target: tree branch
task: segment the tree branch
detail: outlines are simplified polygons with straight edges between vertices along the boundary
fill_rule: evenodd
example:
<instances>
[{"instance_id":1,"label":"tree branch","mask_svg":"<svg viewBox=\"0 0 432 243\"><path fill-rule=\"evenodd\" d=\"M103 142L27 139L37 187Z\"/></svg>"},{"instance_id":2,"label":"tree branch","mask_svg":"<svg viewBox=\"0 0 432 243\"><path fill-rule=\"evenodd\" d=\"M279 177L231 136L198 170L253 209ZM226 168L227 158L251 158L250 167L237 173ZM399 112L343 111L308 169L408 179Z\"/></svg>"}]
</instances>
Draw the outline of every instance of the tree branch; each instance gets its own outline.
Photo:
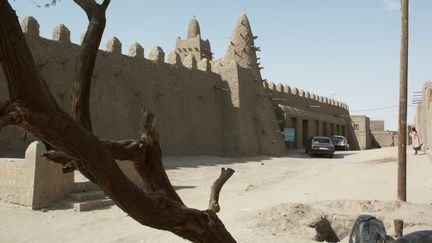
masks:
<instances>
[{"instance_id":1,"label":"tree branch","mask_svg":"<svg viewBox=\"0 0 432 243\"><path fill-rule=\"evenodd\" d=\"M91 118L89 106L90 98L91 82L98 50L105 27L106 21L105 13L110 1L106 0L100 5L93 0L74 0L86 13L89 20L89 24L80 49L79 57L77 61L76 70L77 75L73 84L72 105L72 110L76 121L91 132L92 130Z\"/></svg>"},{"instance_id":2,"label":"tree branch","mask_svg":"<svg viewBox=\"0 0 432 243\"><path fill-rule=\"evenodd\" d=\"M7 101L9 102L0 102L0 129L6 126L20 124L23 120L23 113L19 107L19 104L17 104L11 101Z\"/></svg>"},{"instance_id":3,"label":"tree branch","mask_svg":"<svg viewBox=\"0 0 432 243\"><path fill-rule=\"evenodd\" d=\"M23 112L22 119L17 125L26 129L63 152L74 158L76 167L86 176L83 172L87 173L121 209L134 219L142 224L158 229L170 231L184 238L194 242L236 242L214 212L210 210L202 211L186 207L181 203L158 191L154 192L145 192L138 187L123 174L105 145L100 141L87 129L73 120L68 114L61 109L53 98L39 72L35 67L33 59L18 22L18 18L7 0L0 0L0 61L3 65L12 100L20 104ZM149 153L148 146L146 152L146 158L161 158L161 153L158 139L154 141ZM159 171L158 167L161 163L152 164L146 161L144 168L150 168L150 171Z\"/></svg>"},{"instance_id":4,"label":"tree branch","mask_svg":"<svg viewBox=\"0 0 432 243\"><path fill-rule=\"evenodd\" d=\"M62 172L65 173L70 173L75 171L76 169L73 157L70 156L62 152L54 150L50 150L41 155L49 160L59 164L63 165Z\"/></svg>"},{"instance_id":5,"label":"tree branch","mask_svg":"<svg viewBox=\"0 0 432 243\"><path fill-rule=\"evenodd\" d=\"M106 10L109 5L111 1L109 0L104 0L102 4L101 3L101 7L102 7Z\"/></svg>"},{"instance_id":6,"label":"tree branch","mask_svg":"<svg viewBox=\"0 0 432 243\"><path fill-rule=\"evenodd\" d=\"M160 190L164 190L170 198L183 204L182 200L178 195L170 182L163 165L162 159L156 159L154 155L160 149L159 144L149 145L140 140L125 140L123 141L102 141L105 146L108 150L113 158L116 160L132 161L135 168L143 182L146 190L150 192L155 192ZM56 151L49 151L42 155L47 159L63 165L63 173L69 173L77 169L74 164L74 158L62 152Z\"/></svg>"},{"instance_id":7,"label":"tree branch","mask_svg":"<svg viewBox=\"0 0 432 243\"><path fill-rule=\"evenodd\" d=\"M97 7L98 5L96 1L92 0L74 0L74 2L82 8L85 12L86 13L89 20L91 19L91 17L93 9Z\"/></svg>"},{"instance_id":8,"label":"tree branch","mask_svg":"<svg viewBox=\"0 0 432 243\"><path fill-rule=\"evenodd\" d=\"M209 203L209 210L211 210L215 212L216 213L220 211L219 198L220 192L223 186L226 182L233 174L235 172L234 170L230 168L226 169L225 168L221 168L221 173L219 177L213 184L211 188L210 198Z\"/></svg>"}]
</instances>

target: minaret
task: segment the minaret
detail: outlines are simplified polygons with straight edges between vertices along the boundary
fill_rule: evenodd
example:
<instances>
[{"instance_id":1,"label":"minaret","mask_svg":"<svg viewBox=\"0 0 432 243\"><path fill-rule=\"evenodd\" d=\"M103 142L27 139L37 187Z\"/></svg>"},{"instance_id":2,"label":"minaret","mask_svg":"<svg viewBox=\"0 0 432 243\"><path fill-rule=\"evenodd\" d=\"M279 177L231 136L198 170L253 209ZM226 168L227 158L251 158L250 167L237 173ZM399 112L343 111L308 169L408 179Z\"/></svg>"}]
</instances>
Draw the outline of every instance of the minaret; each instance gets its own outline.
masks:
<instances>
[{"instance_id":1,"label":"minaret","mask_svg":"<svg viewBox=\"0 0 432 243\"><path fill-rule=\"evenodd\" d=\"M194 38L198 35L200 35L200 27L198 22L194 16L190 21L188 27L188 31L187 38L190 39L190 38Z\"/></svg>"},{"instance_id":2,"label":"minaret","mask_svg":"<svg viewBox=\"0 0 432 243\"><path fill-rule=\"evenodd\" d=\"M188 25L187 39L181 39L179 36L176 41L176 48L175 52L179 55L182 61L183 62L186 57L190 56L197 62L206 57L209 61L212 60L212 54L209 40L202 41L201 36L199 23L194 16L190 21Z\"/></svg>"},{"instance_id":3,"label":"minaret","mask_svg":"<svg viewBox=\"0 0 432 243\"><path fill-rule=\"evenodd\" d=\"M229 63L230 61L235 60L241 67L250 69L257 80L262 80L260 70L259 64L257 60L256 51L259 51L259 48L255 47L254 42L255 37L252 33L248 18L247 18L246 14L242 14L238 19L235 25L233 30L231 39L228 45L227 51L225 56L225 60Z\"/></svg>"}]
</instances>

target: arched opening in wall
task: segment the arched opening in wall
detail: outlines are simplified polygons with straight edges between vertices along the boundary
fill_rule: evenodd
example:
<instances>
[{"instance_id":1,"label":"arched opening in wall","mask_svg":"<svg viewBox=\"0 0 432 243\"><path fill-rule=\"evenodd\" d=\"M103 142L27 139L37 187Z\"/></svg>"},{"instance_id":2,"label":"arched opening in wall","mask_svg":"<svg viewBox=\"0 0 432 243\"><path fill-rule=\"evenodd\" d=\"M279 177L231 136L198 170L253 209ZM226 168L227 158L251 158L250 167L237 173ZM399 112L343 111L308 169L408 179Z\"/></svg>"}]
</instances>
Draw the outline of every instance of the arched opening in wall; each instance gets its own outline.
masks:
<instances>
[{"instance_id":1,"label":"arched opening in wall","mask_svg":"<svg viewBox=\"0 0 432 243\"><path fill-rule=\"evenodd\" d=\"M328 136L327 128L327 124L328 123L324 122L322 124L322 136Z\"/></svg>"},{"instance_id":2,"label":"arched opening in wall","mask_svg":"<svg viewBox=\"0 0 432 243\"><path fill-rule=\"evenodd\" d=\"M336 124L336 131L337 135L341 135L340 125L338 124Z\"/></svg>"},{"instance_id":3,"label":"arched opening in wall","mask_svg":"<svg viewBox=\"0 0 432 243\"><path fill-rule=\"evenodd\" d=\"M302 145L305 146L306 144L307 139L308 141L309 135L309 121L307 119L303 119L302 122L302 130L303 134L302 139Z\"/></svg>"},{"instance_id":4,"label":"arched opening in wall","mask_svg":"<svg viewBox=\"0 0 432 243\"><path fill-rule=\"evenodd\" d=\"M336 135L335 134L334 125L332 122L330 125L330 136Z\"/></svg>"},{"instance_id":5,"label":"arched opening in wall","mask_svg":"<svg viewBox=\"0 0 432 243\"><path fill-rule=\"evenodd\" d=\"M276 116L277 122L280 129L280 131L284 131L286 121L285 123L285 115L284 111L279 107L277 105L274 109Z\"/></svg>"},{"instance_id":6,"label":"arched opening in wall","mask_svg":"<svg viewBox=\"0 0 432 243\"><path fill-rule=\"evenodd\" d=\"M315 120L315 136L319 136L320 135L319 130L320 130L319 127L319 121L317 120Z\"/></svg>"},{"instance_id":7,"label":"arched opening in wall","mask_svg":"<svg viewBox=\"0 0 432 243\"><path fill-rule=\"evenodd\" d=\"M294 148L299 149L301 149L303 145L303 139L302 130L303 132L302 125L302 119L300 118L295 117L294 119L293 117L293 121L295 125L295 135Z\"/></svg>"},{"instance_id":8,"label":"arched opening in wall","mask_svg":"<svg viewBox=\"0 0 432 243\"><path fill-rule=\"evenodd\" d=\"M346 129L344 125L342 125L342 133L341 131L343 137L344 135L346 138Z\"/></svg>"},{"instance_id":9,"label":"arched opening in wall","mask_svg":"<svg viewBox=\"0 0 432 243\"><path fill-rule=\"evenodd\" d=\"M291 128L291 131L294 131L294 133L289 135L292 135L287 139L285 140L285 144L287 149L294 149L295 147L295 142L298 138L296 137L298 136L296 130L295 132L296 118L292 117L286 117L285 122L285 128Z\"/></svg>"}]
</instances>

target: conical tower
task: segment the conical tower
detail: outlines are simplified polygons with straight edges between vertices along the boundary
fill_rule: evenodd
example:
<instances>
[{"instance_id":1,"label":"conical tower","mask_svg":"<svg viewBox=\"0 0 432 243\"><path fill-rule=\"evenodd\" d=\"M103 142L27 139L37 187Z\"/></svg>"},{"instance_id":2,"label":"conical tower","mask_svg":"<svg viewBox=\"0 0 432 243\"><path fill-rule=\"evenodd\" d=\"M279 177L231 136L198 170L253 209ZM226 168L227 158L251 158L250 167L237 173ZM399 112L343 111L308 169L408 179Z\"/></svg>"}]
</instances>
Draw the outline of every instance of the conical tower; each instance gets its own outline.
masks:
<instances>
[{"instance_id":1,"label":"conical tower","mask_svg":"<svg viewBox=\"0 0 432 243\"><path fill-rule=\"evenodd\" d=\"M225 56L225 60L229 63L230 61L235 60L241 67L250 69L253 74L255 79L261 80L260 68L257 60L256 51L260 51L258 47L255 46L254 42L255 36L253 36L249 21L246 14L242 14L238 19L235 25L233 30L231 39L228 45L227 51Z\"/></svg>"},{"instance_id":2,"label":"conical tower","mask_svg":"<svg viewBox=\"0 0 432 243\"><path fill-rule=\"evenodd\" d=\"M187 39L188 38L194 38L198 35L200 35L200 29L199 22L197 21L195 17L193 17L190 21L188 27Z\"/></svg>"}]
</instances>

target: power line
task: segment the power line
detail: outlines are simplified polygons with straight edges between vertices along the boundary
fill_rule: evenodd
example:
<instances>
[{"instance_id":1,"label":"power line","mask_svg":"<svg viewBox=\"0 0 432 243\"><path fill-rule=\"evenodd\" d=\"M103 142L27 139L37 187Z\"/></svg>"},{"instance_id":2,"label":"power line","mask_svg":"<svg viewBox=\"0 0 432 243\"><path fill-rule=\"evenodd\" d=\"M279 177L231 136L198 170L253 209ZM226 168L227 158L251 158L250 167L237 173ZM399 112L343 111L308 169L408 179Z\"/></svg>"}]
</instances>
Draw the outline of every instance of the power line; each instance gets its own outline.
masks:
<instances>
[{"instance_id":1,"label":"power line","mask_svg":"<svg viewBox=\"0 0 432 243\"><path fill-rule=\"evenodd\" d=\"M349 112L360 112L369 111L380 110L384 110L396 108L399 106L386 106L388 107L383 107L373 108L361 110L354 110ZM415 106L413 105L407 105L410 106Z\"/></svg>"},{"instance_id":2,"label":"power line","mask_svg":"<svg viewBox=\"0 0 432 243\"><path fill-rule=\"evenodd\" d=\"M358 110L350 111L353 112L359 112L368 111L379 110L383 110L396 108L399 106L389 106L385 107L371 108L370 109Z\"/></svg>"}]
</instances>

